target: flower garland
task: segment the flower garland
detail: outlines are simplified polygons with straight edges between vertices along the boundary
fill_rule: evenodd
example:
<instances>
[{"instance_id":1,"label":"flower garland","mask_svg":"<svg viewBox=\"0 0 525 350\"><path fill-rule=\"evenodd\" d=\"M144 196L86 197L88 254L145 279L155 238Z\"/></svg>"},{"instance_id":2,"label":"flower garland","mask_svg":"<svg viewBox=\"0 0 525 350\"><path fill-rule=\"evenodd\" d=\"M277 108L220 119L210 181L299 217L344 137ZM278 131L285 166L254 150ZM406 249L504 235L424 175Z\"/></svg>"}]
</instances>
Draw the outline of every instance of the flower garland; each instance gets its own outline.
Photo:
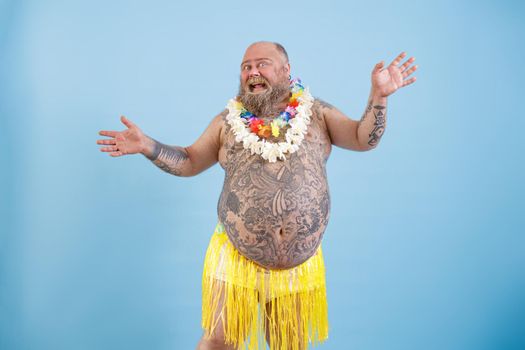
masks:
<instances>
[{"instance_id":1,"label":"flower garland","mask_svg":"<svg viewBox=\"0 0 525 350\"><path fill-rule=\"evenodd\" d=\"M286 159L285 153L291 154L297 151L307 132L307 128L310 123L311 109L314 100L307 88L306 90L299 79L295 79L290 82L292 95L286 109L273 119L270 125L265 125L263 121L245 109L241 102L231 98L226 108L229 110L226 120L231 127L235 137L236 142L242 142L245 149L250 149L251 154L259 154L263 159L267 160L271 163L276 162L277 158L284 160ZM286 127L286 124L290 126L285 135L286 142L271 142L267 140L271 133L274 137L278 137L280 133L280 129Z\"/></svg>"},{"instance_id":2,"label":"flower garland","mask_svg":"<svg viewBox=\"0 0 525 350\"><path fill-rule=\"evenodd\" d=\"M267 138L271 135L277 138L280 134L280 129L288 125L289 120L297 114L297 108L299 104L298 98L301 97L304 92L304 87L301 83L300 79L295 79L290 82L291 95L286 109L273 119L269 125L265 125L263 120L258 118L257 116L242 107L242 111L239 117L246 119L252 132L256 133L259 137Z\"/></svg>"}]
</instances>

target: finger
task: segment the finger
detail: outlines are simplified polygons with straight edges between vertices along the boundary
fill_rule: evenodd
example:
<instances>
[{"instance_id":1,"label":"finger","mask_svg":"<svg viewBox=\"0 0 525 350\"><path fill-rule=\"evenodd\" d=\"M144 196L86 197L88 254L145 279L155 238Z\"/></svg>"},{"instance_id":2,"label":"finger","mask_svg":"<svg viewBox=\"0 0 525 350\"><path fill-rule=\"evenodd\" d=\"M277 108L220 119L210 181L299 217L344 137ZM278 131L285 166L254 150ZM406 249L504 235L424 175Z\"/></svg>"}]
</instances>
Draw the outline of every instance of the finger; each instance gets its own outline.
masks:
<instances>
[{"instance_id":1,"label":"finger","mask_svg":"<svg viewBox=\"0 0 525 350\"><path fill-rule=\"evenodd\" d=\"M97 144L106 145L114 145L116 144L116 140L114 139L107 139L103 140L97 140Z\"/></svg>"},{"instance_id":2,"label":"finger","mask_svg":"<svg viewBox=\"0 0 525 350\"><path fill-rule=\"evenodd\" d=\"M412 74L416 69L417 71L418 66L416 65L414 66L402 73L403 78L405 78Z\"/></svg>"},{"instance_id":3,"label":"finger","mask_svg":"<svg viewBox=\"0 0 525 350\"><path fill-rule=\"evenodd\" d=\"M416 77L413 77L405 81L404 82L402 86L403 87L404 87L411 84L416 81Z\"/></svg>"},{"instance_id":4,"label":"finger","mask_svg":"<svg viewBox=\"0 0 525 350\"><path fill-rule=\"evenodd\" d=\"M112 147L104 147L99 150L102 152L114 152L118 151L118 147L114 146L110 146Z\"/></svg>"},{"instance_id":5,"label":"finger","mask_svg":"<svg viewBox=\"0 0 525 350\"><path fill-rule=\"evenodd\" d=\"M391 66L397 66L406 55L406 54L407 53L403 52L401 53L394 59L390 65Z\"/></svg>"},{"instance_id":6,"label":"finger","mask_svg":"<svg viewBox=\"0 0 525 350\"><path fill-rule=\"evenodd\" d=\"M129 128L131 128L135 126L135 124L133 123L128 119L124 116L121 116L121 122Z\"/></svg>"},{"instance_id":7,"label":"finger","mask_svg":"<svg viewBox=\"0 0 525 350\"><path fill-rule=\"evenodd\" d=\"M99 135L103 136L114 137L119 133L115 131L101 131L100 130Z\"/></svg>"},{"instance_id":8,"label":"finger","mask_svg":"<svg viewBox=\"0 0 525 350\"><path fill-rule=\"evenodd\" d=\"M110 156L114 157L118 157L123 155L123 153L119 151L111 153L110 152Z\"/></svg>"},{"instance_id":9,"label":"finger","mask_svg":"<svg viewBox=\"0 0 525 350\"><path fill-rule=\"evenodd\" d=\"M398 68L402 69L400 70L402 71L406 70L410 65L411 64L416 60L414 59L416 58L412 57L410 58Z\"/></svg>"},{"instance_id":10,"label":"finger","mask_svg":"<svg viewBox=\"0 0 525 350\"><path fill-rule=\"evenodd\" d=\"M384 61L381 61L375 65L373 71L374 72L376 72L382 69L384 65Z\"/></svg>"}]
</instances>

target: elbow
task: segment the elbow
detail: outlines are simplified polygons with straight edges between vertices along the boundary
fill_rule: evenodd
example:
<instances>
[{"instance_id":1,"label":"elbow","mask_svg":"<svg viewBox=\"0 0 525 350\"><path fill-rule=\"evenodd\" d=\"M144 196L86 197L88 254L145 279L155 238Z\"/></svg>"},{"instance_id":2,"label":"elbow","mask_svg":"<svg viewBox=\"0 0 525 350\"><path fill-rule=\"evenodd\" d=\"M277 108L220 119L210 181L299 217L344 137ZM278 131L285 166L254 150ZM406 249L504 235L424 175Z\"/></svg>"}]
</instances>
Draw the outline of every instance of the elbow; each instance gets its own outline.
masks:
<instances>
[{"instance_id":1,"label":"elbow","mask_svg":"<svg viewBox=\"0 0 525 350\"><path fill-rule=\"evenodd\" d=\"M365 152L370 151L376 148L376 146L363 146L361 147L356 151L361 152Z\"/></svg>"},{"instance_id":2,"label":"elbow","mask_svg":"<svg viewBox=\"0 0 525 350\"><path fill-rule=\"evenodd\" d=\"M197 175L201 173L216 163L218 159L211 159L199 157L191 151L191 147L186 147L185 150L187 157L183 165L181 173L179 176L184 177L192 177Z\"/></svg>"},{"instance_id":3,"label":"elbow","mask_svg":"<svg viewBox=\"0 0 525 350\"><path fill-rule=\"evenodd\" d=\"M359 144L359 148L358 146L357 151L362 152L370 151L376 148L377 147L379 142L373 142L370 140L367 142L360 142Z\"/></svg>"},{"instance_id":4,"label":"elbow","mask_svg":"<svg viewBox=\"0 0 525 350\"><path fill-rule=\"evenodd\" d=\"M183 172L179 174L174 174L177 175L178 177L189 178L187 177L192 177L198 174L194 172Z\"/></svg>"},{"instance_id":5,"label":"elbow","mask_svg":"<svg viewBox=\"0 0 525 350\"><path fill-rule=\"evenodd\" d=\"M186 153L186 157L182 168L183 170L180 175L182 177L191 177L195 176L200 172L195 168L195 163L192 159L192 155L190 149L190 147L184 147L184 152Z\"/></svg>"},{"instance_id":6,"label":"elbow","mask_svg":"<svg viewBox=\"0 0 525 350\"><path fill-rule=\"evenodd\" d=\"M383 133L380 134L372 133L368 135L369 137L367 141L365 142L359 142L360 150L361 151L369 151L374 149L378 146L382 136L383 136Z\"/></svg>"}]
</instances>

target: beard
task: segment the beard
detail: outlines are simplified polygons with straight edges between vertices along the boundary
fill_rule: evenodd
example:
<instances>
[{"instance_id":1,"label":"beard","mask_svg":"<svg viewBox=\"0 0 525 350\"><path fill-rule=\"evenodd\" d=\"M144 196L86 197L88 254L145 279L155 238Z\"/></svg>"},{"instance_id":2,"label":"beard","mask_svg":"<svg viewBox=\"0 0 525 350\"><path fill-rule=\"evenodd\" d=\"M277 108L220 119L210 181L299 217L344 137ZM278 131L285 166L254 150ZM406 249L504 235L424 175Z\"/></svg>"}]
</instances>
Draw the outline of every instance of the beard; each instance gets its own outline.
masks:
<instances>
[{"instance_id":1,"label":"beard","mask_svg":"<svg viewBox=\"0 0 525 350\"><path fill-rule=\"evenodd\" d=\"M253 78L259 82L263 82L266 87L265 92L254 93L250 91L250 84L253 84L251 79L247 81L245 87L240 82L238 96L240 101L248 111L259 117L270 117L278 113L277 109L280 102L282 102L286 94L289 94L290 90L290 85L289 81L285 79L282 81L277 83L272 86L265 78L261 77Z\"/></svg>"}]
</instances>

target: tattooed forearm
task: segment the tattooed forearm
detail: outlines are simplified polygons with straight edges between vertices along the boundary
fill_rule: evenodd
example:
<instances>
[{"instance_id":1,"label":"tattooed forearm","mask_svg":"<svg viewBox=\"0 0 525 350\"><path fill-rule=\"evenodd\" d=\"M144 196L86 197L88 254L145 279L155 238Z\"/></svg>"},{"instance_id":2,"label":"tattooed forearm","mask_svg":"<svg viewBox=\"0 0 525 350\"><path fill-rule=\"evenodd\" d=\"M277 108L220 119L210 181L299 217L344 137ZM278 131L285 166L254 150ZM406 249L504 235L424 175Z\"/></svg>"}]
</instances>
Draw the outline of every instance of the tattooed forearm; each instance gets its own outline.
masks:
<instances>
[{"instance_id":1,"label":"tattooed forearm","mask_svg":"<svg viewBox=\"0 0 525 350\"><path fill-rule=\"evenodd\" d=\"M373 112L375 119L374 123L374 127L369 134L369 138L368 143L371 146L376 146L382 136L384 132L386 121L386 107L379 105L373 105Z\"/></svg>"},{"instance_id":2,"label":"tattooed forearm","mask_svg":"<svg viewBox=\"0 0 525 350\"><path fill-rule=\"evenodd\" d=\"M366 142L368 148L373 148L378 144L384 132L386 125L386 99L382 99L378 100L370 98L366 109L360 121L358 130L359 138L363 144Z\"/></svg>"},{"instance_id":3,"label":"tattooed forearm","mask_svg":"<svg viewBox=\"0 0 525 350\"><path fill-rule=\"evenodd\" d=\"M369 114L369 113L372 109L372 101L371 98L368 102L367 109L366 107L365 113L364 111L362 118L361 116L360 124L364 123L365 120Z\"/></svg>"},{"instance_id":4,"label":"tattooed forearm","mask_svg":"<svg viewBox=\"0 0 525 350\"><path fill-rule=\"evenodd\" d=\"M189 165L189 157L186 150L184 148L177 146L169 146L161 143L154 140L154 145L152 153L145 156L149 159L162 170L177 176L183 176L185 168Z\"/></svg>"}]
</instances>

